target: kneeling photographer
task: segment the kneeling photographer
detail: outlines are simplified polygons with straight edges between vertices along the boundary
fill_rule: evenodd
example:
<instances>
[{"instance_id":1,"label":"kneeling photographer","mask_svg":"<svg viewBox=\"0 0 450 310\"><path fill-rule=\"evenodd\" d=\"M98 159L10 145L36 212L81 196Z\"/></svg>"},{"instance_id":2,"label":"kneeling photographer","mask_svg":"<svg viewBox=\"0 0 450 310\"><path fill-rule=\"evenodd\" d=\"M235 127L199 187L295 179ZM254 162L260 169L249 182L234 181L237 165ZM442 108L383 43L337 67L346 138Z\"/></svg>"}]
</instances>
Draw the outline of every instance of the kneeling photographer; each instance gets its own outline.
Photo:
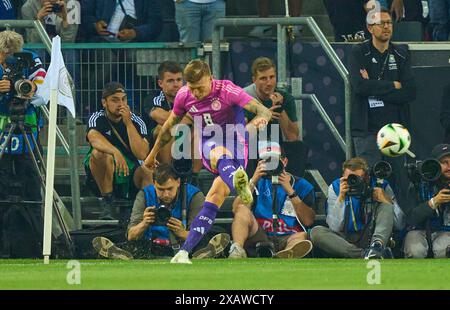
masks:
<instances>
[{"instance_id":1,"label":"kneeling photographer","mask_svg":"<svg viewBox=\"0 0 450 310\"><path fill-rule=\"evenodd\" d=\"M319 250L328 257L345 258L392 258L392 252L386 246L391 237L394 227L399 230L403 229L404 215L398 205L393 190L385 179L391 174L391 167L387 162L380 162L375 165L373 171L374 176L371 177L367 161L362 158L356 157L343 162L343 176L333 181L328 190L327 209L327 216L326 221L329 227L317 226L311 230L310 235L315 248Z\"/></svg>"},{"instance_id":2,"label":"kneeling photographer","mask_svg":"<svg viewBox=\"0 0 450 310\"><path fill-rule=\"evenodd\" d=\"M37 85L42 84L46 74L41 61L34 52L22 49L24 42L21 35L13 31L2 31L0 35L0 74L2 78L0 82L0 155L0 199L6 199L11 195L19 196L25 200L41 200L40 182L26 146L26 142L19 128L22 123L33 150L41 146L33 144L33 137L38 140L40 120L37 107L46 103L42 98L36 95ZM13 125L14 129L9 138L9 132Z\"/></svg>"},{"instance_id":3,"label":"kneeling photographer","mask_svg":"<svg viewBox=\"0 0 450 310\"><path fill-rule=\"evenodd\" d=\"M405 258L423 258L428 257L441 258L450 257L450 144L441 144L434 147L431 154L432 158L416 164L409 165L409 173L413 186L414 193L411 193L409 199L410 203L413 207L407 212L407 221L410 226L409 231L405 238L404 247Z\"/></svg>"},{"instance_id":4,"label":"kneeling photographer","mask_svg":"<svg viewBox=\"0 0 450 310\"><path fill-rule=\"evenodd\" d=\"M132 211L127 233L128 242L116 246L109 240L103 237L94 238L93 245L96 251L101 255L108 258L117 258L121 259L167 257L174 255L187 237L189 226L201 209L205 199L203 193L196 187L184 182L192 168L192 160L175 160L172 166L163 163L154 170L154 185L147 186L137 194ZM230 241L229 235L222 232L226 230L214 225L210 232L206 234L193 253L193 258L211 258L220 256ZM183 205L183 186L185 186L185 209Z\"/></svg>"},{"instance_id":5,"label":"kneeling photographer","mask_svg":"<svg viewBox=\"0 0 450 310\"><path fill-rule=\"evenodd\" d=\"M266 147L260 148L259 154L261 159L250 181L250 188L255 196L253 206L245 205L239 197L234 200L233 207L234 216L232 227L233 244L231 245L229 258L262 257L293 258L301 258L307 255L312 249L312 245L307 236L307 227L312 226L315 219L315 212L312 208L315 204L315 195L314 188L307 180L292 175L285 170L288 160L278 144L271 141Z\"/></svg>"}]
</instances>

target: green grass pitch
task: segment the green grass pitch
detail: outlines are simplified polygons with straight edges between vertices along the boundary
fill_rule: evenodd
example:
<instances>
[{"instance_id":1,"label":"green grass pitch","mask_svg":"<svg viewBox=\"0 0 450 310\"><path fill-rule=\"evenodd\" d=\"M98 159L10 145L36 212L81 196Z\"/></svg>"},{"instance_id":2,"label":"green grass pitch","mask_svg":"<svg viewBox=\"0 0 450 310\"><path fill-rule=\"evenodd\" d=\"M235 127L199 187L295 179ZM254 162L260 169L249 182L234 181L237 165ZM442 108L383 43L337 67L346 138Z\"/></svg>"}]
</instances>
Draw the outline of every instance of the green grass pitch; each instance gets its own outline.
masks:
<instances>
[{"instance_id":1,"label":"green grass pitch","mask_svg":"<svg viewBox=\"0 0 450 310\"><path fill-rule=\"evenodd\" d=\"M364 260L322 259L283 260L269 259L251 259L237 260L218 259L214 260L194 260L192 265L179 265L169 264L169 260L140 260L128 261L106 260L80 260L80 284L69 285L66 278L75 279L67 260L52 260L50 265L44 265L42 260L0 260L0 289L156 289L169 290L192 289L219 290L242 289L251 290L268 289L272 290L283 289L289 290L308 289L423 289L431 290L440 289L450 289L450 261L446 259L406 260L386 260L380 261L381 284L370 285L367 281L368 273L372 271Z\"/></svg>"}]
</instances>

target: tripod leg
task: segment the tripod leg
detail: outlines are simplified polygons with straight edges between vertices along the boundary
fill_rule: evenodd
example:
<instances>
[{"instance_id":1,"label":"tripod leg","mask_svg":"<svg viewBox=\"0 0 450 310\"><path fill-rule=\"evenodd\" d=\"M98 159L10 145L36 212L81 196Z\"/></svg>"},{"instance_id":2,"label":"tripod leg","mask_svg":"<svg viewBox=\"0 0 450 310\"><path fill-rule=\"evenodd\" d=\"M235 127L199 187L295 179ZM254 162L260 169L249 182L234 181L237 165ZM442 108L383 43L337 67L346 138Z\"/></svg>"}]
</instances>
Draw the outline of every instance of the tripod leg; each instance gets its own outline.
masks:
<instances>
[{"instance_id":1,"label":"tripod leg","mask_svg":"<svg viewBox=\"0 0 450 310\"><path fill-rule=\"evenodd\" d=\"M58 201L60 201L59 196L53 188L53 210L56 215L57 221L63 232L64 237L68 250L72 254L73 245L72 240L70 234L67 229L67 227L63 219L60 211L58 207ZM33 151L32 150L30 143L23 126L19 126L25 141L31 158L34 164L35 169L41 181L41 185L45 193L46 186L44 177L41 173L40 168ZM35 148L38 148L38 146L35 139L32 140L35 142ZM32 131L31 133L32 137L34 138ZM41 153L37 150L39 155Z\"/></svg>"},{"instance_id":2,"label":"tripod leg","mask_svg":"<svg viewBox=\"0 0 450 310\"><path fill-rule=\"evenodd\" d=\"M37 140L36 139L32 133L31 136L33 144L37 147L35 148L38 158L38 159L42 166L44 171L46 171L46 168L42 153L41 152L38 146Z\"/></svg>"}]
</instances>

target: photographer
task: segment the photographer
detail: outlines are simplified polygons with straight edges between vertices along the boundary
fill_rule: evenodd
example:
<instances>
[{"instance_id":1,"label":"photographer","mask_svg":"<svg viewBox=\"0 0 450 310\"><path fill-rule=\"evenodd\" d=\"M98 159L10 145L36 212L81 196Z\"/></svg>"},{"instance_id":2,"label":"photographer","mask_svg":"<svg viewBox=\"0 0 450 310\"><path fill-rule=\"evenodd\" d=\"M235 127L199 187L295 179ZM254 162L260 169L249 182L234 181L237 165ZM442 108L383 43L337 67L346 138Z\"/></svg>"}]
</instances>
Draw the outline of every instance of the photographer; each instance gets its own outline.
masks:
<instances>
[{"instance_id":1,"label":"photographer","mask_svg":"<svg viewBox=\"0 0 450 310\"><path fill-rule=\"evenodd\" d=\"M230 249L229 258L262 257L295 258L301 258L307 255L312 249L312 244L307 238L306 228L313 225L315 217L315 212L312 208L315 202L315 194L313 186L304 179L289 174L285 169L288 161L282 152L281 156L274 157L279 166L275 169L280 171L269 170L269 166L273 166L275 161L269 162L263 159L259 161L255 172L250 181L250 188L256 197L253 206L245 205L238 196L233 203L234 218L232 225L232 231L233 243ZM276 197L276 213L277 219L273 219L274 197ZM259 157L265 158L263 151ZM272 143L271 149L273 153L274 148ZM270 177L272 175L276 178Z\"/></svg>"},{"instance_id":2,"label":"photographer","mask_svg":"<svg viewBox=\"0 0 450 310\"><path fill-rule=\"evenodd\" d=\"M392 254L384 250L391 236L394 227L399 230L403 229L403 214L397 203L392 189L386 180L382 180L382 184L376 185L377 181L369 176L369 167L365 159L356 157L343 162L343 176L335 181L329 186L327 204L328 209L326 221L329 227L317 226L312 229L310 235L315 248L319 249L331 257L354 258L388 258Z\"/></svg>"},{"instance_id":3,"label":"photographer","mask_svg":"<svg viewBox=\"0 0 450 310\"><path fill-rule=\"evenodd\" d=\"M416 199L410 198L410 204L414 206L407 214L407 218L408 224L412 225L411 229L405 237L404 248L405 257L410 258L421 258L430 257L439 258L450 257L450 144L441 144L434 147L431 157L439 161L441 170L441 175L439 179L432 183L428 194L431 199L424 201L416 195Z\"/></svg>"},{"instance_id":4,"label":"photographer","mask_svg":"<svg viewBox=\"0 0 450 310\"><path fill-rule=\"evenodd\" d=\"M40 183L32 162L27 152L23 135L16 131L12 135L10 145L3 145L6 140L12 109L18 117L24 117L24 122L26 129L30 130L38 142L40 120L37 107L46 104L43 98L35 95L37 86L43 83L46 73L41 61L34 52L22 49L24 41L21 35L12 31L2 31L0 35L0 73L3 78L0 82L0 131L5 133L0 145L7 147L5 154L0 161L0 199L6 199L12 192L9 187L15 179L14 175L22 182L21 188L25 200L41 200ZM31 90L27 93L17 93L16 84L20 84ZM32 146L33 150L40 145ZM30 143L33 144L30 136Z\"/></svg>"},{"instance_id":5,"label":"photographer","mask_svg":"<svg viewBox=\"0 0 450 310\"><path fill-rule=\"evenodd\" d=\"M76 39L78 29L78 25L68 20L67 1L49 0L27 0L22 7L22 19L29 20L39 20L44 26L48 35L51 38L57 35L61 37L62 42L74 43ZM26 43L42 43L37 31L33 28L28 28L26 31Z\"/></svg>"},{"instance_id":6,"label":"photographer","mask_svg":"<svg viewBox=\"0 0 450 310\"><path fill-rule=\"evenodd\" d=\"M155 256L173 256L174 252L187 237L189 227L202 207L204 200L204 195L200 190L191 184L187 184L186 195L186 216L183 220L182 200L180 192L180 179L172 167L167 164L162 164L154 170L154 185L149 185L139 192L136 198L128 227L127 237L129 241L123 246L123 250L115 246L107 238L96 238L93 242L94 247L101 255L111 258L130 257L141 258L149 258ZM194 250L193 258L212 258L220 255L228 244L230 240L230 236L224 233L215 234L224 230L214 225L212 230L208 232ZM127 253L126 249L134 254Z\"/></svg>"}]
</instances>

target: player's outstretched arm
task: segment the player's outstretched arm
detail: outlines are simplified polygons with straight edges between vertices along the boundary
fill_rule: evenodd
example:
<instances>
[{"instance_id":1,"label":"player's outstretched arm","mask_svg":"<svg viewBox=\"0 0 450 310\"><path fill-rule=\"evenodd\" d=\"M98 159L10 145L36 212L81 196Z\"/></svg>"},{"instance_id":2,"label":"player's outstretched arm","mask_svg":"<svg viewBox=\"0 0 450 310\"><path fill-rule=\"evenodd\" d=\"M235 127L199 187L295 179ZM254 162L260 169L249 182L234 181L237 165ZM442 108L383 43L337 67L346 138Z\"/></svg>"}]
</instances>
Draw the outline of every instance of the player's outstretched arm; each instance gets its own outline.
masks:
<instances>
[{"instance_id":1,"label":"player's outstretched arm","mask_svg":"<svg viewBox=\"0 0 450 310\"><path fill-rule=\"evenodd\" d=\"M244 109L256 115L250 123L251 124L252 124L259 129L261 129L265 127L271 119L272 115L271 111L267 108L261 103L255 99L254 99L247 103L244 107Z\"/></svg>"},{"instance_id":2,"label":"player's outstretched arm","mask_svg":"<svg viewBox=\"0 0 450 310\"><path fill-rule=\"evenodd\" d=\"M180 122L183 116L179 116L175 115L173 110L166 121L162 127L160 132L158 135L154 145L151 151L147 157L144 163L150 169L154 167L155 160L156 156L161 148L171 141L172 137L171 133L171 129Z\"/></svg>"}]
</instances>

